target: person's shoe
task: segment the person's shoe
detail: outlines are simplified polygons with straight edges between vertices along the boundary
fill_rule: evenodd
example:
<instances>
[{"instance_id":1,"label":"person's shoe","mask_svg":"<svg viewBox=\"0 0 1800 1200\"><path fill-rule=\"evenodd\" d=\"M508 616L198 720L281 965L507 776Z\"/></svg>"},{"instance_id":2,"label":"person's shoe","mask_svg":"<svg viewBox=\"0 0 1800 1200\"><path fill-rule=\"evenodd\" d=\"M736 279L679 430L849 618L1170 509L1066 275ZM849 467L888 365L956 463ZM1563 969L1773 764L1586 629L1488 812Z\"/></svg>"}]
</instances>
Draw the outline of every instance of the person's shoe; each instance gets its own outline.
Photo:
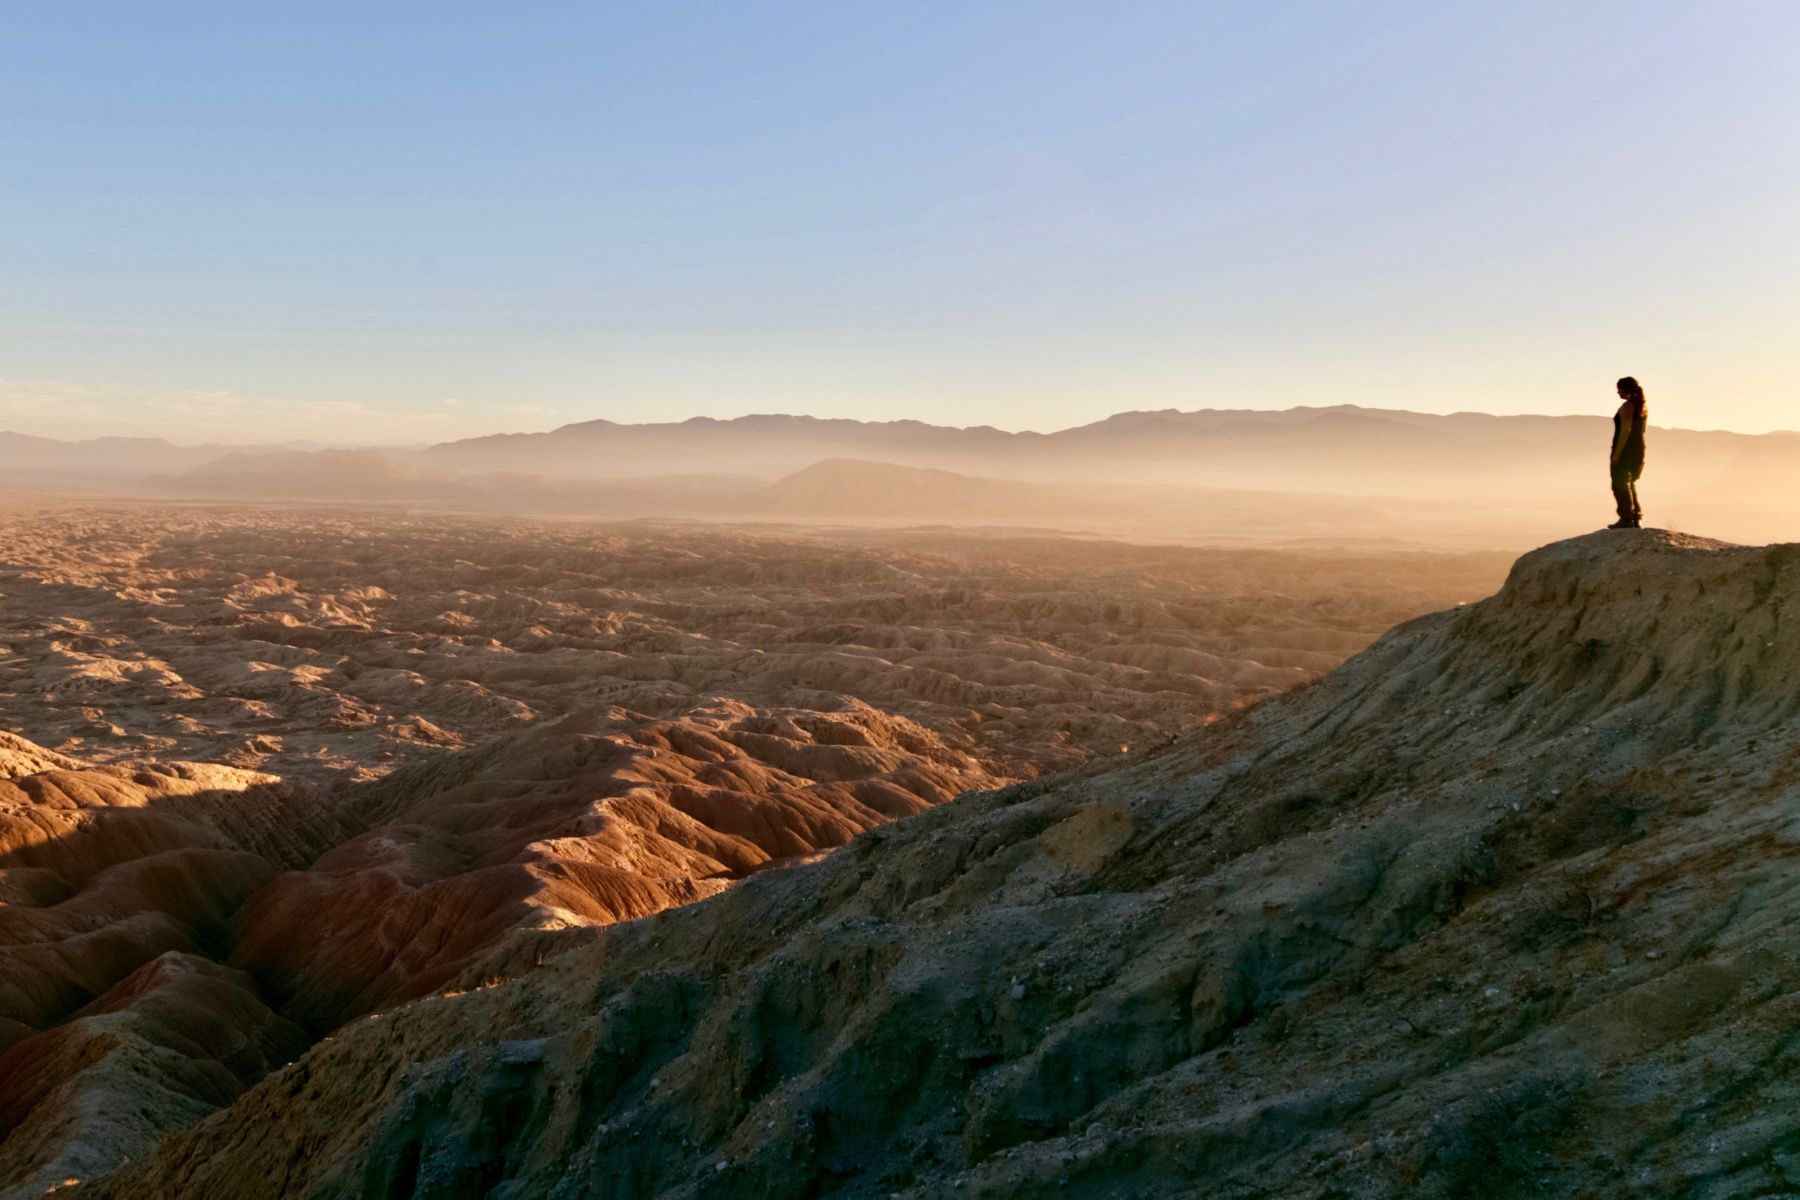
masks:
<instances>
[{"instance_id":1,"label":"person's shoe","mask_svg":"<svg viewBox=\"0 0 1800 1200\"><path fill-rule=\"evenodd\" d=\"M1630 518L1622 517L1605 528L1610 529L1625 529L1640 528L1639 524L1637 520Z\"/></svg>"}]
</instances>

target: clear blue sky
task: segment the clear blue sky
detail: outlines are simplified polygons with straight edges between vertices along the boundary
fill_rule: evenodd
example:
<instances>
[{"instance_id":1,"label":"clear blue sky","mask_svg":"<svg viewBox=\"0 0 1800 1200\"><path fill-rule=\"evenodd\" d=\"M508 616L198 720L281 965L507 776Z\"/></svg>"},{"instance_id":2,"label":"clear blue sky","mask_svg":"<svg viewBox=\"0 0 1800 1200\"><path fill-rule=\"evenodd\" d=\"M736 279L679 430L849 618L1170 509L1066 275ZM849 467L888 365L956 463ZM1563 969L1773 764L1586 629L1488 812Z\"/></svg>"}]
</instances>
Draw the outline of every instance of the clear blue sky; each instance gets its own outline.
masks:
<instances>
[{"instance_id":1,"label":"clear blue sky","mask_svg":"<svg viewBox=\"0 0 1800 1200\"><path fill-rule=\"evenodd\" d=\"M1437 410L1610 411L1613 376L1640 374L1659 423L1755 430L1800 427L1800 3L1752 3L562 3L0 3L0 427L40 433L162 432L179 440L307 437L391 443L603 417L632 420L777 411L1055 429L1123 409L1347 402Z\"/></svg>"}]
</instances>

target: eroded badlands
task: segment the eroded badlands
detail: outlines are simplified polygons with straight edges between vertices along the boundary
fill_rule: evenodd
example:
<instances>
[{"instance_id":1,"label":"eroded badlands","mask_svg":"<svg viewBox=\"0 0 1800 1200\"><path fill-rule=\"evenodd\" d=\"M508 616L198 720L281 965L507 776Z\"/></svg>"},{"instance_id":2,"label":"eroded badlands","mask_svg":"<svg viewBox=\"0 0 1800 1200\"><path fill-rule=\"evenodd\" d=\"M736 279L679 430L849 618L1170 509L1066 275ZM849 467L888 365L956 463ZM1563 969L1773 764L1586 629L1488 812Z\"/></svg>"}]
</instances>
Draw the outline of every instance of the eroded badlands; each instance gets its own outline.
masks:
<instances>
[{"instance_id":1,"label":"eroded badlands","mask_svg":"<svg viewBox=\"0 0 1800 1200\"><path fill-rule=\"evenodd\" d=\"M578 524L339 510L304 512L25 502L0 517L0 765L0 1186L21 1195L108 1170L219 1105L350 1018L433 992L469 987L535 967L549 947L596 928L710 895L751 873L839 846L862 830L952 797L1142 749L1333 667L1399 619L1487 595L1503 575L1504 557L1157 548L1012 533Z\"/></svg>"}]
</instances>

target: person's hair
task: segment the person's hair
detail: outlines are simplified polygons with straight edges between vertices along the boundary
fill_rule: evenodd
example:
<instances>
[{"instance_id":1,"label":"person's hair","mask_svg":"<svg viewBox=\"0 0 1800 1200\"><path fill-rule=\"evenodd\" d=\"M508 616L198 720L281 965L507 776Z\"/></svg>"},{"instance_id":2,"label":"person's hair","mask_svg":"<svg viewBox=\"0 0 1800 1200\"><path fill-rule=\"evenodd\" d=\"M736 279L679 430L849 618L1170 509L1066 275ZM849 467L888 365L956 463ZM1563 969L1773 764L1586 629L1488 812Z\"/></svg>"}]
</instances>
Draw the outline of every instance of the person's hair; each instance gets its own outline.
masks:
<instances>
[{"instance_id":1,"label":"person's hair","mask_svg":"<svg viewBox=\"0 0 1800 1200\"><path fill-rule=\"evenodd\" d=\"M1617 381L1616 387L1626 392L1628 397L1642 402L1645 398L1643 389L1634 377L1626 376Z\"/></svg>"}]
</instances>

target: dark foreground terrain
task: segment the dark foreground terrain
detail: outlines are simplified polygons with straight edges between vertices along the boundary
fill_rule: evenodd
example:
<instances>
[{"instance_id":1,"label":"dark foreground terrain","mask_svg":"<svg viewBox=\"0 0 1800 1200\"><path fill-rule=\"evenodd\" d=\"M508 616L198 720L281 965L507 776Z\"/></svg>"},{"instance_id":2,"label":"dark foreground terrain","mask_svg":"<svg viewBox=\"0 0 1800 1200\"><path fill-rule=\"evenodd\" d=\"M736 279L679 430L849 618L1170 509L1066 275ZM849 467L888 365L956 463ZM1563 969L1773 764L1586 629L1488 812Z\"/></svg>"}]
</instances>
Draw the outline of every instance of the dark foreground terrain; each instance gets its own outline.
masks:
<instances>
[{"instance_id":1,"label":"dark foreground terrain","mask_svg":"<svg viewBox=\"0 0 1800 1200\"><path fill-rule=\"evenodd\" d=\"M187 1130L80 1189L91 1196L1013 1197L1740 1196L1785 1194L1800 1186L1797 893L1800 883L1800 628L1783 615L1800 591L1800 549L1736 547L1648 531L1587 536L1526 555L1494 599L1405 623L1333 674L1103 773L979 793L867 832L816 864L756 875L712 900L603 930L544 930L529 963L471 971L466 987L351 1022Z\"/></svg>"},{"instance_id":2,"label":"dark foreground terrain","mask_svg":"<svg viewBox=\"0 0 1800 1200\"><path fill-rule=\"evenodd\" d=\"M144 1163L160 1144L370 1015L538 970L611 925L712 896L772 868L804 863L872 828L971 792L1127 760L1332 668L1397 619L1490 592L1505 564L1495 556L1194 550L1009 533L591 525L372 512L38 503L0 513L0 741L0 1192L21 1197ZM236 1186L270 1196L308 1188L245 1175Z\"/></svg>"}]
</instances>

